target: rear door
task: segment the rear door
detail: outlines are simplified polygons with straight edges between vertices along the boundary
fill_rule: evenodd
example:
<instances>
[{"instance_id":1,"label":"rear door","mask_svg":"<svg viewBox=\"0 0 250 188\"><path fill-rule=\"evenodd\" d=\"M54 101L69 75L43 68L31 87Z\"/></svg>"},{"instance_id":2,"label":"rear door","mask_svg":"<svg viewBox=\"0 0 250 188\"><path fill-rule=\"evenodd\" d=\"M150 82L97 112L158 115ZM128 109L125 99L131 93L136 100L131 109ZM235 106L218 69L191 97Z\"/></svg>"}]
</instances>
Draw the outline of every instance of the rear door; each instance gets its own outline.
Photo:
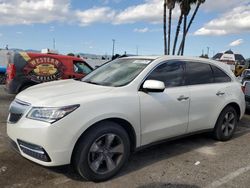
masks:
<instances>
[{"instance_id":1,"label":"rear door","mask_svg":"<svg viewBox=\"0 0 250 188\"><path fill-rule=\"evenodd\" d=\"M167 62L160 65L150 73L146 80L157 80L165 82L166 87L165 91L160 93L148 92L139 91L140 104L141 108L141 131L142 145L148 144L153 142L167 138L178 136L186 133L187 129L188 122L189 96L188 88L184 85L185 79L184 81L185 66L183 62L177 61L170 61L172 62Z\"/></svg>"},{"instance_id":2,"label":"rear door","mask_svg":"<svg viewBox=\"0 0 250 188\"><path fill-rule=\"evenodd\" d=\"M190 91L190 98L191 98L189 114L189 119L188 132L191 132L213 128L222 108L225 104L227 99L227 95L231 95L229 91L231 83L231 78L224 73L221 69L215 66L206 63L198 62L186 62L186 79L188 87Z\"/></svg>"}]
</instances>

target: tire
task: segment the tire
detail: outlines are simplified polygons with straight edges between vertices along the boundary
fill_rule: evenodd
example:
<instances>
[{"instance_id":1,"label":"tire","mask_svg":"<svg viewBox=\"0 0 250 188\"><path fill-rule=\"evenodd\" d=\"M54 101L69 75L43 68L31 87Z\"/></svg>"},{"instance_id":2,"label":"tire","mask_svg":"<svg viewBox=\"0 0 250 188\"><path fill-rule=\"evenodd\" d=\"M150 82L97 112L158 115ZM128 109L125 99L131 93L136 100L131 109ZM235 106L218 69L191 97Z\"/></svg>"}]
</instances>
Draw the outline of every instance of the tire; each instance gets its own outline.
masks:
<instances>
[{"instance_id":1,"label":"tire","mask_svg":"<svg viewBox=\"0 0 250 188\"><path fill-rule=\"evenodd\" d=\"M109 121L105 121L92 128L82 137L78 143L74 152L72 161L74 167L79 174L85 179L90 180L96 182L104 181L109 179L115 175L124 165L127 161L129 157L130 153L130 142L129 137L127 133L119 124Z\"/></svg>"},{"instance_id":2,"label":"tire","mask_svg":"<svg viewBox=\"0 0 250 188\"><path fill-rule=\"evenodd\" d=\"M235 109L231 106L227 106L221 113L216 123L215 127L213 131L213 135L216 140L223 141L227 141L231 139L236 129L238 121L238 114L237 114Z\"/></svg>"}]
</instances>

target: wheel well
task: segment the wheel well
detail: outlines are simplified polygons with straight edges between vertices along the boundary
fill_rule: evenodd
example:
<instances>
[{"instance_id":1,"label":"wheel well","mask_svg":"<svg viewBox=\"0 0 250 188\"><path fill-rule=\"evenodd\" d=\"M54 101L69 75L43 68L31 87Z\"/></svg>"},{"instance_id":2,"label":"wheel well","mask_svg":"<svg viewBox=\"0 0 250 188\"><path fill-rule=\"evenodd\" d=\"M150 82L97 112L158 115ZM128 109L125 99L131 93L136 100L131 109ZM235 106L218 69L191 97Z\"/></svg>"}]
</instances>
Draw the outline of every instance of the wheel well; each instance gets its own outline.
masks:
<instances>
[{"instance_id":1,"label":"wheel well","mask_svg":"<svg viewBox=\"0 0 250 188\"><path fill-rule=\"evenodd\" d=\"M74 153L77 148L79 141L92 129L96 127L101 123L105 121L111 121L116 123L123 127L124 129L127 133L128 134L131 145L131 152L135 151L136 147L136 136L135 131L131 124L127 121L123 119L117 118L108 118L110 119L105 119L95 123L85 130L78 139L74 147L71 157L71 161L72 161Z\"/></svg>"},{"instance_id":2,"label":"wheel well","mask_svg":"<svg viewBox=\"0 0 250 188\"><path fill-rule=\"evenodd\" d=\"M241 115L241 111L239 105L236 103L231 103L229 104L225 107L229 106L233 107L235 109L238 116L238 121Z\"/></svg>"}]
</instances>

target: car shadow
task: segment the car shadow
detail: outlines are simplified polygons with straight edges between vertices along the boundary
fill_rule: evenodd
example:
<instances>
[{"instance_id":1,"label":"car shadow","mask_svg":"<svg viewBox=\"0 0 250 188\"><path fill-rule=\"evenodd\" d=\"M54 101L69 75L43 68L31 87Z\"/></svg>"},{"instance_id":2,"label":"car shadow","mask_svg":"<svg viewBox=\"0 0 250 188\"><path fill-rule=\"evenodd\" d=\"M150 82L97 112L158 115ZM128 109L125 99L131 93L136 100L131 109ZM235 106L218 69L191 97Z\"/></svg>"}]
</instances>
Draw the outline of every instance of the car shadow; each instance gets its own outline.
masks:
<instances>
[{"instance_id":1,"label":"car shadow","mask_svg":"<svg viewBox=\"0 0 250 188\"><path fill-rule=\"evenodd\" d=\"M208 132L201 134L190 136L180 139L171 141L167 141L157 145L154 145L139 151L132 154L131 155L127 165L113 178L113 180L120 177L141 169L147 166L151 165L160 161L172 158L177 156L200 148L205 146L208 147L216 146L214 145L219 141L214 140ZM65 176L73 180L78 181L86 181L78 175L74 170L72 166L68 165L65 166L49 168L51 170L57 173L63 174ZM232 140L242 136L249 132L241 132L236 134L235 134ZM181 187L179 188L186 187L193 187L186 185L173 185L167 184L167 187ZM164 185L158 185L159 188ZM147 188L147 185L143 186Z\"/></svg>"},{"instance_id":2,"label":"car shadow","mask_svg":"<svg viewBox=\"0 0 250 188\"><path fill-rule=\"evenodd\" d=\"M183 184L164 183L155 182L153 183L147 184L145 185L139 186L136 188L199 188L199 187L195 185Z\"/></svg>"},{"instance_id":3,"label":"car shadow","mask_svg":"<svg viewBox=\"0 0 250 188\"><path fill-rule=\"evenodd\" d=\"M246 109L245 114L250 115L250 109Z\"/></svg>"}]
</instances>

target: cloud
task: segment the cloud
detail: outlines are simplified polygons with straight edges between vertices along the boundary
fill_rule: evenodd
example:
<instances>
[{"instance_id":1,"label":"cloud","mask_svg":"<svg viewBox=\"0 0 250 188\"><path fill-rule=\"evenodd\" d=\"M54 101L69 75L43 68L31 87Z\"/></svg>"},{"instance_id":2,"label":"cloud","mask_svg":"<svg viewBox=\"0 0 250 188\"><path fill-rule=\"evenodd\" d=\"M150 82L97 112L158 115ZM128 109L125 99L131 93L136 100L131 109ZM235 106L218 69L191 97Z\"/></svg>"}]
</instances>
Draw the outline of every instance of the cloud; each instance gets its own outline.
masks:
<instances>
[{"instance_id":1,"label":"cloud","mask_svg":"<svg viewBox=\"0 0 250 188\"><path fill-rule=\"evenodd\" d=\"M42 23L46 23L54 21L65 21L67 16L66 16L69 12L70 0L56 0L58 1L52 0L1 0L0 3L0 24L3 25L10 25L25 24Z\"/></svg>"},{"instance_id":2,"label":"cloud","mask_svg":"<svg viewBox=\"0 0 250 188\"><path fill-rule=\"evenodd\" d=\"M127 23L144 22L156 23L160 23L162 22L163 2L162 0L146 0L145 3L129 7L122 11L117 14L114 20L114 24L123 24ZM173 18L176 18L178 12L176 8L173 12Z\"/></svg>"},{"instance_id":3,"label":"cloud","mask_svg":"<svg viewBox=\"0 0 250 188\"><path fill-rule=\"evenodd\" d=\"M236 40L230 43L229 46L233 47L241 45L244 41L243 39L240 39Z\"/></svg>"},{"instance_id":4,"label":"cloud","mask_svg":"<svg viewBox=\"0 0 250 188\"><path fill-rule=\"evenodd\" d=\"M133 6L130 6L124 9L117 10L105 5L111 4L118 3L124 0L99 0L99 4L103 4L106 6L97 7L93 7L85 10L77 9L77 10L72 8L71 5L72 0L0 0L0 25L18 25L41 24L45 24L55 22L71 23L78 24L81 26L87 26L96 23L128 24L129 23L143 22L154 23L162 23L163 0L143 0L143 2ZM179 13L178 9L173 10L173 18L177 17Z\"/></svg>"},{"instance_id":5,"label":"cloud","mask_svg":"<svg viewBox=\"0 0 250 188\"><path fill-rule=\"evenodd\" d=\"M149 31L150 30L146 27L145 28L141 28L141 29L136 28L135 27L134 32L142 33L145 33Z\"/></svg>"},{"instance_id":6,"label":"cloud","mask_svg":"<svg viewBox=\"0 0 250 188\"><path fill-rule=\"evenodd\" d=\"M194 33L196 35L221 35L234 34L246 32L250 32L250 4L248 4L244 6L239 6L229 11L222 15L218 18L212 20L206 24L201 28Z\"/></svg>"},{"instance_id":7,"label":"cloud","mask_svg":"<svg viewBox=\"0 0 250 188\"><path fill-rule=\"evenodd\" d=\"M115 3L119 3L123 0L101 0L102 5L103 4Z\"/></svg>"},{"instance_id":8,"label":"cloud","mask_svg":"<svg viewBox=\"0 0 250 188\"><path fill-rule=\"evenodd\" d=\"M113 19L115 15L115 11L108 7L103 7L97 8L99 7L95 7L84 11L78 11L77 10L76 15L79 21L81 26L86 26L96 22L102 23L109 22Z\"/></svg>"},{"instance_id":9,"label":"cloud","mask_svg":"<svg viewBox=\"0 0 250 188\"><path fill-rule=\"evenodd\" d=\"M206 0L206 1L201 7L201 9L206 11L209 12L224 12L230 10L232 10L234 7L239 6L245 3L250 0L220 0L216 1L216 3L215 4L215 0Z\"/></svg>"},{"instance_id":10,"label":"cloud","mask_svg":"<svg viewBox=\"0 0 250 188\"><path fill-rule=\"evenodd\" d=\"M16 34L20 35L24 33L20 31L18 31L17 30Z\"/></svg>"},{"instance_id":11,"label":"cloud","mask_svg":"<svg viewBox=\"0 0 250 188\"><path fill-rule=\"evenodd\" d=\"M161 32L164 30L161 28L156 28L150 29L147 27L143 28L136 28L132 31L139 33L145 33L152 32L150 33L155 32Z\"/></svg>"}]
</instances>

